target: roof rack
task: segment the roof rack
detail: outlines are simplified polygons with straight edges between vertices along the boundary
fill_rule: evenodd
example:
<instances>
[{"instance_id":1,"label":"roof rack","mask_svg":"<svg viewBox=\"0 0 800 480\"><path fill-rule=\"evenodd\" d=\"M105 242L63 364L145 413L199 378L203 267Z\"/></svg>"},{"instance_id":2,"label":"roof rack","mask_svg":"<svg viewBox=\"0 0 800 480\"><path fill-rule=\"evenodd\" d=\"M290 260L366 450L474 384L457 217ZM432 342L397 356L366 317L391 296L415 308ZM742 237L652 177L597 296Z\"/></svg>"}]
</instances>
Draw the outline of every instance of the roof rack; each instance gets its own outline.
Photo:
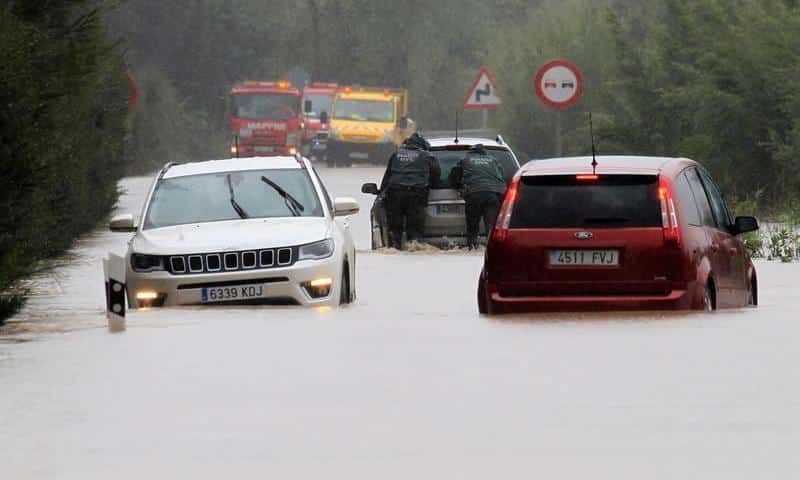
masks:
<instances>
[{"instance_id":1,"label":"roof rack","mask_svg":"<svg viewBox=\"0 0 800 480\"><path fill-rule=\"evenodd\" d=\"M159 180L163 178L163 177L171 167L178 165L180 165L180 162L167 162L162 168L159 174L158 178Z\"/></svg>"}]
</instances>

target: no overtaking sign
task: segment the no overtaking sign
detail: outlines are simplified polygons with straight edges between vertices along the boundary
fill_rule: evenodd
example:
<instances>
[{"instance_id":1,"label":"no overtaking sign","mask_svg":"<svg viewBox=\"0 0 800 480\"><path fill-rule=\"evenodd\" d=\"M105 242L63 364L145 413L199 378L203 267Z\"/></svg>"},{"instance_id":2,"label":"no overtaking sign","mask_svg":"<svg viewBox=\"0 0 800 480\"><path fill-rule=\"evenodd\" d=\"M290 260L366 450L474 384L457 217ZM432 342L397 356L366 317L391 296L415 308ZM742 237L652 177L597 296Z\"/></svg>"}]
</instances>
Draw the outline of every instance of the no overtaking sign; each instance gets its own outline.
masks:
<instances>
[{"instance_id":1,"label":"no overtaking sign","mask_svg":"<svg viewBox=\"0 0 800 480\"><path fill-rule=\"evenodd\" d=\"M534 78L534 87L537 95L542 102L551 109L558 110L567 109L576 103L582 95L584 86L582 73L577 66L565 60L552 60L539 69Z\"/></svg>"}]
</instances>

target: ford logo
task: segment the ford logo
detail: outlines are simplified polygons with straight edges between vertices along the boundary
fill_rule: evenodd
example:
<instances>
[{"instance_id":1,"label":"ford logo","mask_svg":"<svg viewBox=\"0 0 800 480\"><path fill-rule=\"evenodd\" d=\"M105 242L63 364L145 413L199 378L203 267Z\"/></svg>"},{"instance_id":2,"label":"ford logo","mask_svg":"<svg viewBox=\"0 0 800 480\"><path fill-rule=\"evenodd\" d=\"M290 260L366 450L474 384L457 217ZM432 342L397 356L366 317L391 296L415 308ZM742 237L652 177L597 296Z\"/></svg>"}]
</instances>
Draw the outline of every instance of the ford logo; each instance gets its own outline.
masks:
<instances>
[{"instance_id":1,"label":"ford logo","mask_svg":"<svg viewBox=\"0 0 800 480\"><path fill-rule=\"evenodd\" d=\"M588 240L593 238L593 234L591 232L587 231L579 231L574 234L575 238L579 240Z\"/></svg>"}]
</instances>

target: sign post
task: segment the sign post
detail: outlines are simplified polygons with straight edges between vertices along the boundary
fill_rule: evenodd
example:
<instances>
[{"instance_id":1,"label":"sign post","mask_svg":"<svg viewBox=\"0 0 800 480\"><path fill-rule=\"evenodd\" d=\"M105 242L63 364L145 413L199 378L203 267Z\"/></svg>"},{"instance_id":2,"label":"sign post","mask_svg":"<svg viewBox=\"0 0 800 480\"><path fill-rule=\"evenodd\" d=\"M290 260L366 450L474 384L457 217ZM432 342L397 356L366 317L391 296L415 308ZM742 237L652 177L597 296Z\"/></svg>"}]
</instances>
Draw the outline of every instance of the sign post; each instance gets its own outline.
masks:
<instances>
[{"instance_id":1,"label":"sign post","mask_svg":"<svg viewBox=\"0 0 800 480\"><path fill-rule=\"evenodd\" d=\"M497 94L496 85L494 81L490 70L485 66L480 69L476 78L463 101L462 108L466 110L482 110L482 129L488 129L488 110L496 108L503 103Z\"/></svg>"},{"instance_id":2,"label":"sign post","mask_svg":"<svg viewBox=\"0 0 800 480\"><path fill-rule=\"evenodd\" d=\"M563 156L563 141L561 127L561 111L570 108L580 99L583 93L584 83L582 72L577 66L565 60L556 59L547 63L538 70L534 77L534 88L537 96L544 105L555 111L555 130L556 152L557 156Z\"/></svg>"}]
</instances>

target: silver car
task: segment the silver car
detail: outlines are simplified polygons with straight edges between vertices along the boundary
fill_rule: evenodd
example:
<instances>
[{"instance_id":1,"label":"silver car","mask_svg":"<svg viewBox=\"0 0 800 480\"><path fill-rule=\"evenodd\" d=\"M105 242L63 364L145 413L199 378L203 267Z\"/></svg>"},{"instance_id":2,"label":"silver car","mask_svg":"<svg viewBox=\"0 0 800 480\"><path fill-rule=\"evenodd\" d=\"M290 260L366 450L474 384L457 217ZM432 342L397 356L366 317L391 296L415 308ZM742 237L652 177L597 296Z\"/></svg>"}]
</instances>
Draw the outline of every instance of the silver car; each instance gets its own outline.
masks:
<instances>
[{"instance_id":1,"label":"silver car","mask_svg":"<svg viewBox=\"0 0 800 480\"><path fill-rule=\"evenodd\" d=\"M512 149L499 136L495 139L477 138L429 138L431 152L438 162L441 170L441 177L429 194L424 235L424 242L443 247L463 246L467 244L465 213L465 204L460 191L449 184L449 176L452 169L466 154L473 145L481 144L499 161L508 182L521 166ZM371 210L372 242L372 249L382 248L388 245L388 225L384 204L384 197L375 183L367 183L362 186L362 193L378 195ZM486 233L485 225L481 225L481 235L485 237Z\"/></svg>"}]
</instances>

